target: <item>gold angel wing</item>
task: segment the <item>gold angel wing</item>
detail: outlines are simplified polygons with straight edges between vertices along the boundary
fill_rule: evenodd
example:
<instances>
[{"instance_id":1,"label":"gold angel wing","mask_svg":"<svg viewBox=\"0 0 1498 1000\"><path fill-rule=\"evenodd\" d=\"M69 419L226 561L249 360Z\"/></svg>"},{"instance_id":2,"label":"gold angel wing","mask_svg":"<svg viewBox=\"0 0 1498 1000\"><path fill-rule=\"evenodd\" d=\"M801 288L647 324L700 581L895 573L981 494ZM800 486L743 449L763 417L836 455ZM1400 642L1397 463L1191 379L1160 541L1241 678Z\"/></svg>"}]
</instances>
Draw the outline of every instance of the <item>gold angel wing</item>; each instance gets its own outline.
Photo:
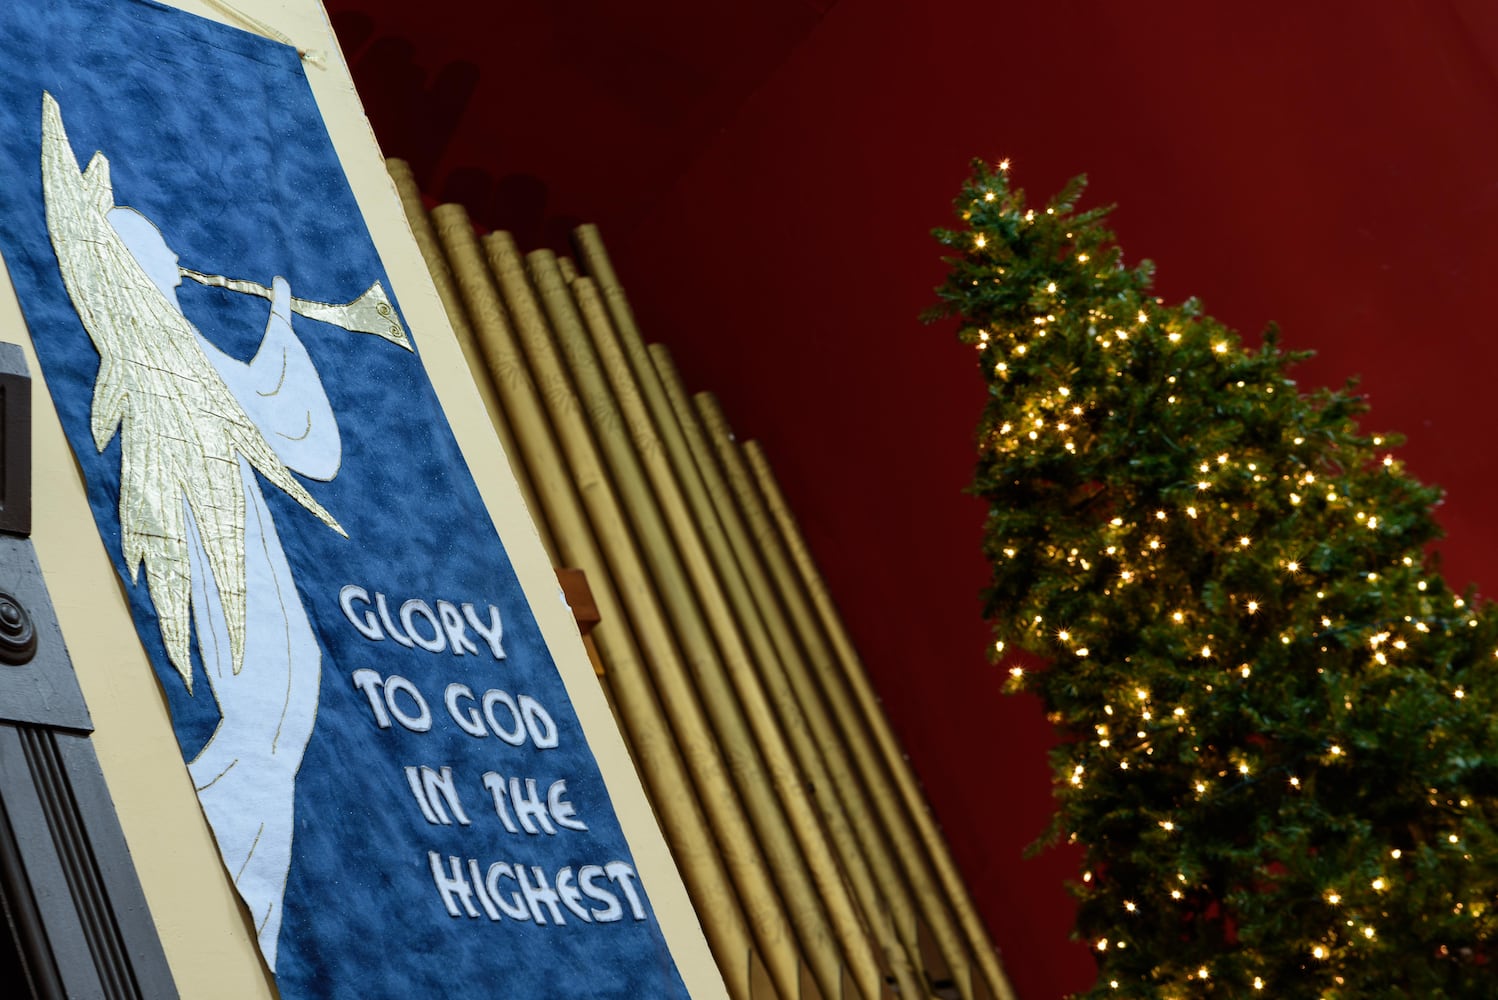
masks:
<instances>
[{"instance_id":1,"label":"gold angel wing","mask_svg":"<svg viewBox=\"0 0 1498 1000\"><path fill-rule=\"evenodd\" d=\"M91 413L91 431L101 452L118 432L122 440L119 515L123 558L134 582L142 563L168 657L191 691L190 630L191 567L188 556L188 511L196 524L227 619L234 672L242 665L245 624L245 501L238 460L241 455L253 468L342 535L344 530L289 472L230 391L197 342L194 327L152 281L107 220L115 204L107 159L99 152L81 173L54 98L43 94L42 176L48 229L66 289L100 357Z\"/></svg>"}]
</instances>

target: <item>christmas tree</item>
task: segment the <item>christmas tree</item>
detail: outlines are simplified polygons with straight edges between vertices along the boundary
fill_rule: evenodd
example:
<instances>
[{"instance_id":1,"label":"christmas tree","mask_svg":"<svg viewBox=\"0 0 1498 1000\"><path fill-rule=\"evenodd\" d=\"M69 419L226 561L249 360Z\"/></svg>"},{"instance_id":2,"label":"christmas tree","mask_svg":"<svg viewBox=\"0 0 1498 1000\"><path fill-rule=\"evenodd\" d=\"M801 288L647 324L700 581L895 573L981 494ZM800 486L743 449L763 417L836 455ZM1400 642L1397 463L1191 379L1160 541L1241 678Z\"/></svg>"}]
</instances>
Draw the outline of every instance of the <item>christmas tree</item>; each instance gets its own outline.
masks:
<instances>
[{"instance_id":1,"label":"christmas tree","mask_svg":"<svg viewBox=\"0 0 1498 1000\"><path fill-rule=\"evenodd\" d=\"M1037 694L1063 736L1053 760L1059 806L1053 834L1083 847L1077 932L1095 950L1100 976L1086 997L1472 998L1498 996L1498 842L1492 820L1498 777L1498 668L1494 616L1446 586L1426 548L1440 534L1431 513L1440 493L1403 472L1394 437L1364 434L1354 388L1302 394L1286 373L1304 355L1282 351L1273 328L1252 348L1190 301L1170 306L1151 296L1151 267L1126 267L1101 210L1077 211L1080 178L1044 207L1030 209L1003 164L977 165L956 204L962 226L935 234L954 255L933 316L956 316L990 389L979 429L975 492L989 502L983 545L994 569L986 600L998 658L1019 649L1044 658L1041 668L1010 667L1011 687Z\"/></svg>"}]
</instances>

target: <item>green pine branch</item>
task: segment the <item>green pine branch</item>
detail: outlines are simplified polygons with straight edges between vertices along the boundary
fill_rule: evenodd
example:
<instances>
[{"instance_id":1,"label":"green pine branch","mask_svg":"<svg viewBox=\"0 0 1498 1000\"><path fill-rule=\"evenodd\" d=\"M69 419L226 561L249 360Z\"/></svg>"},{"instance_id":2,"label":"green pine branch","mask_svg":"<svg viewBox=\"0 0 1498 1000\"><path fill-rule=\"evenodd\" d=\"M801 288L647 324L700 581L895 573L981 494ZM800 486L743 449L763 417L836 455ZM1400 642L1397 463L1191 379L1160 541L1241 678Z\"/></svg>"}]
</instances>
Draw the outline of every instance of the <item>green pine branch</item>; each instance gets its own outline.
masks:
<instances>
[{"instance_id":1,"label":"green pine branch","mask_svg":"<svg viewBox=\"0 0 1498 1000\"><path fill-rule=\"evenodd\" d=\"M1494 616L1451 591L1427 557L1439 492L1403 473L1394 436L1364 434L1356 387L1302 394L1287 371L1306 355L1283 352L1272 328L1253 349L1191 301L1171 306L1151 296L1151 266L1127 267L1101 210L1077 211L1081 178L1036 210L998 168L979 163L956 203L962 226L937 232L952 269L928 318L957 317L990 390L977 433L979 458L973 489L990 505L982 543L994 569L986 600L999 654L1025 649L1049 664L1034 671L1012 666L1010 686L1038 694L1064 736L1052 759L1060 803L1053 834L1084 847L1077 931L1095 950L1100 976L1085 997L1490 998L1498 972L1498 837L1492 822L1498 782L1498 627Z\"/></svg>"}]
</instances>

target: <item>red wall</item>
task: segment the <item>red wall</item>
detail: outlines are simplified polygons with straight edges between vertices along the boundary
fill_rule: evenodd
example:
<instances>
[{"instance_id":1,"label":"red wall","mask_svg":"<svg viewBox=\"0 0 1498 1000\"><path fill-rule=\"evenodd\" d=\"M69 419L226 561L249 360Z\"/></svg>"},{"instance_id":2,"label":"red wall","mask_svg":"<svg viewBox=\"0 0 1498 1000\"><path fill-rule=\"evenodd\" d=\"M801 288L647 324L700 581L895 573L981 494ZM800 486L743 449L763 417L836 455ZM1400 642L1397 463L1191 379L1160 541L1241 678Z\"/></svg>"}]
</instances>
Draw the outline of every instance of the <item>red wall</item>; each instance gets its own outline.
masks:
<instances>
[{"instance_id":1,"label":"red wall","mask_svg":"<svg viewBox=\"0 0 1498 1000\"><path fill-rule=\"evenodd\" d=\"M1018 182L1043 198L1074 172L1091 173L1093 203L1119 202L1115 223L1128 253L1158 262L1162 296L1199 295L1214 314L1248 332L1278 320L1290 347L1320 352L1301 372L1308 387L1360 374L1375 407L1370 426L1410 436L1402 455L1419 475L1447 486L1445 565L1455 583L1491 581L1498 526L1485 515L1498 474L1485 415L1498 348L1493 292L1498 266L1498 9L1478 1L1232 4L842 0L787 41L757 89L741 88L716 106L715 126L668 162L657 157L647 186L575 195L603 226L648 336L670 343L691 385L718 391L740 434L765 443L1025 1000L1047 1000L1090 983L1090 959L1068 939L1070 904L1062 884L1074 864L1063 852L1021 858L1048 818L1047 727L1034 702L1001 697L979 613L981 508L963 494L982 389L969 351L955 344L950 326L922 327L916 320L943 271L929 228L944 224L970 157L1013 157ZM634 163L628 144L599 151L559 129L538 157L573 163L589 154Z\"/></svg>"}]
</instances>

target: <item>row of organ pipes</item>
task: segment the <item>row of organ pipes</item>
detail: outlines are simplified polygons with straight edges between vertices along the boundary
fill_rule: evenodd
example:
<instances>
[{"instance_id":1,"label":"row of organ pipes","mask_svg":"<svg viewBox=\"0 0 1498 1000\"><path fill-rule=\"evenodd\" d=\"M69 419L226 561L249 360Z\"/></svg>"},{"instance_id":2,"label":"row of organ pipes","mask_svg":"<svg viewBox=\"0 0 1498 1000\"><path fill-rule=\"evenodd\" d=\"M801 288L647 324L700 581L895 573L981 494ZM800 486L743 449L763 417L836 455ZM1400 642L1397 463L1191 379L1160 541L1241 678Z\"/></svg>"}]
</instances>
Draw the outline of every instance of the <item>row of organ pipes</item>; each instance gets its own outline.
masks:
<instances>
[{"instance_id":1,"label":"row of organ pipes","mask_svg":"<svg viewBox=\"0 0 1498 1000\"><path fill-rule=\"evenodd\" d=\"M595 226L576 230L577 263L543 249L524 255L505 231L479 236L462 206L444 204L428 212L408 165L391 159L388 167L474 379L553 565L585 573L600 622L587 638L600 677L732 1000L884 1000L891 997L1014 1000L1001 964L760 447L735 439L713 395L686 391L665 346L644 341Z\"/></svg>"}]
</instances>

